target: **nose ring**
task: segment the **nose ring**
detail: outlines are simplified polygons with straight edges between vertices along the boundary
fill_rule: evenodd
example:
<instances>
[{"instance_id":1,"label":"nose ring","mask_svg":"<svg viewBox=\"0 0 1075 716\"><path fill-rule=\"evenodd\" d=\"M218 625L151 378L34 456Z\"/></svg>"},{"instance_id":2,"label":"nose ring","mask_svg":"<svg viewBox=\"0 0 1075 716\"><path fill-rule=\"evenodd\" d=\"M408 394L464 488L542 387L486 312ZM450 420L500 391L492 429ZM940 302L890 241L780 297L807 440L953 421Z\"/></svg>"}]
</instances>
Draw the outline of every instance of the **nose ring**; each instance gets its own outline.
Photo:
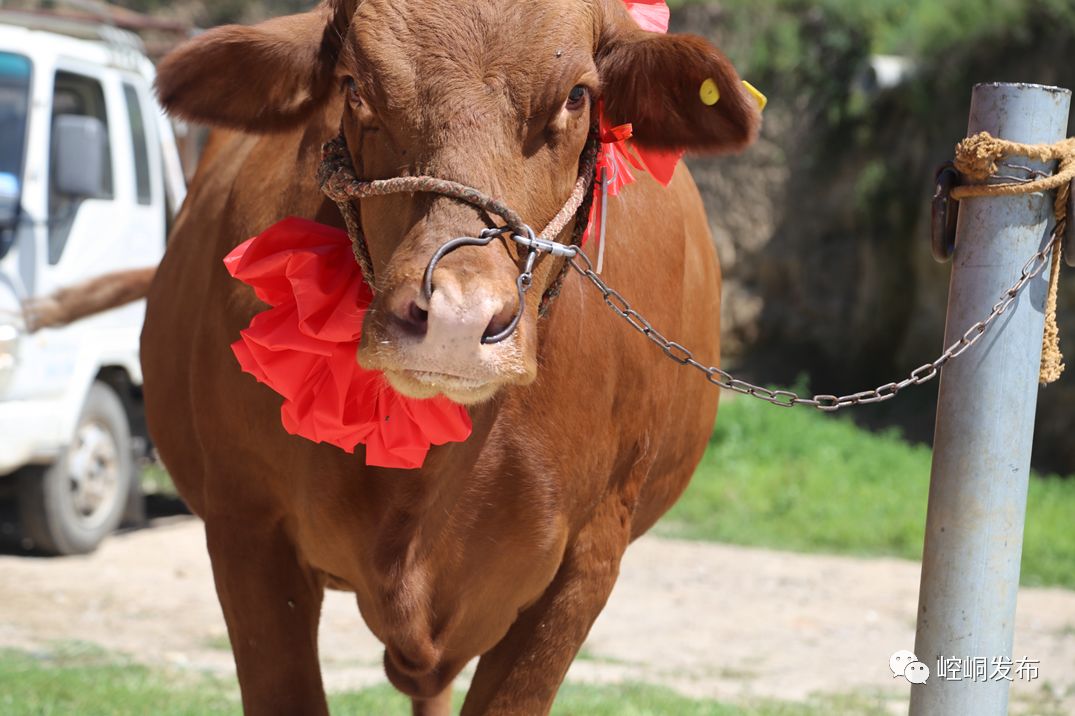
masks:
<instances>
[{"instance_id":1,"label":"nose ring","mask_svg":"<svg viewBox=\"0 0 1075 716\"><path fill-rule=\"evenodd\" d=\"M517 309L511 322L500 332L494 335L482 337L481 343L485 345L498 344L509 338L516 330L522 318L525 307L525 296L533 282L533 271L538 255L542 250L557 253L551 246L567 248L562 245L543 241L537 238L530 227L523 225L525 235L517 235L508 227L484 229L478 237L462 237L451 240L442 245L433 255L425 271L422 288L423 294L427 302L431 301L433 290L433 274L439 262L449 253L464 246L487 246L496 238L508 232L512 232L511 238L528 249L525 265L516 281L518 297ZM544 244L549 244L551 248L546 248Z\"/></svg>"}]
</instances>

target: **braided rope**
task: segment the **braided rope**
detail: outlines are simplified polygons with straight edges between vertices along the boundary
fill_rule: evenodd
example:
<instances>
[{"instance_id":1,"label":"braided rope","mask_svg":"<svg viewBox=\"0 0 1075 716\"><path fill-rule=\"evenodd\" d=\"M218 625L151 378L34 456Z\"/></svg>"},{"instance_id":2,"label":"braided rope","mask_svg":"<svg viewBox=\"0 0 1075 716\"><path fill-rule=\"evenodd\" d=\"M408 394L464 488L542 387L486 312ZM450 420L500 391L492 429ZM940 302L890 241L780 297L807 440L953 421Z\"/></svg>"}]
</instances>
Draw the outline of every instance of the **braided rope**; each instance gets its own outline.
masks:
<instances>
[{"instance_id":1,"label":"braided rope","mask_svg":"<svg viewBox=\"0 0 1075 716\"><path fill-rule=\"evenodd\" d=\"M569 245L579 247L582 243L582 239L589 224L594 196L593 185L596 175L597 161L600 145L600 134L595 126L592 130L580 162L580 177L589 177L590 179L582 193L577 209L575 223ZM545 316L554 300L560 295L565 280L571 267L570 261L564 259L559 271L544 294L539 309L539 316ZM554 240L563 227L554 234L549 231L557 224L558 215L542 234L542 237ZM570 203L576 201L573 193ZM567 209L566 204L561 214ZM575 185L577 193L579 185ZM607 220L602 216L601 221Z\"/></svg>"},{"instance_id":2,"label":"braided rope","mask_svg":"<svg viewBox=\"0 0 1075 716\"><path fill-rule=\"evenodd\" d=\"M352 243L353 254L359 266L365 281L373 293L377 293L373 267L367 241L361 226L361 218L355 205L350 201L347 190L354 179L354 170L342 130L339 135L322 146L322 160L317 171L317 179L323 193L335 202L343 217Z\"/></svg>"},{"instance_id":3,"label":"braided rope","mask_svg":"<svg viewBox=\"0 0 1075 716\"><path fill-rule=\"evenodd\" d=\"M1008 196L1056 190L1075 179L1075 138L1069 138L1053 144L1023 144L996 138L984 131L963 140L956 147L955 167L962 174L973 181L985 182L999 172L998 162L1006 156L1016 155L1045 163L1053 161L1059 161L1058 173L1025 182L985 183L959 186L953 189L952 197L958 201L966 198Z\"/></svg>"},{"instance_id":4,"label":"braided rope","mask_svg":"<svg viewBox=\"0 0 1075 716\"><path fill-rule=\"evenodd\" d=\"M1046 318L1043 337L1042 359L1038 381L1044 386L1057 381L1065 369L1060 344L1060 335L1057 317L1058 289L1063 241L1057 241L1053 250L1050 271L1049 287L1046 299ZM1070 181L1059 186L1054 206L1056 217L1056 225L1054 236L1061 237L1065 235L1067 224L1071 219L1067 214L1071 185Z\"/></svg>"}]
</instances>

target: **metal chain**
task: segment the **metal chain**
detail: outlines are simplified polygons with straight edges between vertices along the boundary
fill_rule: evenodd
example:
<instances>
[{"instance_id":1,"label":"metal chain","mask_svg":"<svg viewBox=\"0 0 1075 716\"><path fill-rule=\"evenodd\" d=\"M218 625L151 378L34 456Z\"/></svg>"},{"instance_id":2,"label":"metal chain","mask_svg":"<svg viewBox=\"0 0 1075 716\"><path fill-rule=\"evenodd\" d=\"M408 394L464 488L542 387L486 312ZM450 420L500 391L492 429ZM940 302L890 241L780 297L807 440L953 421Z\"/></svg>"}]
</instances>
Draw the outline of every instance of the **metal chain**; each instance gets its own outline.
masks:
<instances>
[{"instance_id":1,"label":"metal chain","mask_svg":"<svg viewBox=\"0 0 1075 716\"><path fill-rule=\"evenodd\" d=\"M821 395L805 398L792 391L772 390L736 378L721 368L700 363L689 349L665 337L619 293L608 286L594 269L594 264L579 246L582 232L588 223L593 193L590 188L594 175L599 136L594 129L580 163L579 179L571 198L560 213L565 218L574 214L575 226L571 245L558 244L553 239L560 230L560 214L553 222L551 236L536 236L509 207L471 187L432 177L404 177L375 181L361 181L355 178L343 134L323 146L323 160L318 173L323 192L338 203L346 219L356 255L367 281L372 286L372 266L352 198L403 192L425 191L442 194L471 204L504 218L509 225L511 238L527 248L528 262L518 280L519 312L509 329L491 340L495 342L505 339L519 321L537 253L548 253L566 258L567 262L543 297L542 314L557 293L569 267L588 280L600 291L607 306L636 330L660 348L673 361L700 371L709 382L721 388L754 397L782 407L805 405L832 413L842 408L888 401L909 386L927 383L936 377L942 367L974 345L1011 305L1028 282L1040 274L1049 263L1048 257L1061 240L1065 223L1060 216L1048 242L1023 265L1020 277L1003 295L986 318L973 325L935 360L913 370L906 379L845 396ZM496 236L509 232L509 227L488 230L479 239L461 238L446 244L437 252L439 257L458 244L487 243ZM1032 179L1003 176L1017 183L1032 182L1047 176L1042 172L1012 163L1002 163L1008 169L1028 171ZM436 256L427 268L424 285L427 296L431 291L431 276L437 260Z\"/></svg>"},{"instance_id":2,"label":"metal chain","mask_svg":"<svg viewBox=\"0 0 1075 716\"><path fill-rule=\"evenodd\" d=\"M691 351L678 343L669 340L660 333L619 293L608 286L594 270L594 262L578 247L567 247L574 250L568 259L572 269L588 280L601 292L607 306L633 328L659 347L671 359L681 365L689 366L703 373L709 382L721 388L760 399L781 407L809 406L825 412L834 412L846 407L878 403L892 399L905 388L924 384L934 379L945 364L961 355L979 340L1001 315L1005 313L1028 282L1039 275L1049 263L1048 257L1061 238L1055 229L1051 239L1023 265L1019 278L1003 295L986 318L970 327L961 337L935 360L916 368L903 381L889 383L870 390L843 396L821 395L805 398L792 391L768 389L739 379L718 367L705 365L697 361Z\"/></svg>"}]
</instances>

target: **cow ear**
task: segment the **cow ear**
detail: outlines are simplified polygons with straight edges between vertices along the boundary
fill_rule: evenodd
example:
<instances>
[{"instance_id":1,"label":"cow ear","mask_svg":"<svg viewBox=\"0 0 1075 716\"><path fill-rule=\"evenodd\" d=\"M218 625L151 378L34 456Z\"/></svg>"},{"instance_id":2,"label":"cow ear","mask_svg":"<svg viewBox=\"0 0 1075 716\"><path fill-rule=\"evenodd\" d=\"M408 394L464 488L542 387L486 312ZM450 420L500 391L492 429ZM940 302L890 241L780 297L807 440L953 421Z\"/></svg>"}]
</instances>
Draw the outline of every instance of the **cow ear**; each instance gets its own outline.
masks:
<instances>
[{"instance_id":1,"label":"cow ear","mask_svg":"<svg viewBox=\"0 0 1075 716\"><path fill-rule=\"evenodd\" d=\"M705 39L692 35L668 35L641 30L618 2L605 3L605 18L596 56L606 113L613 124L632 124L634 141L647 146L663 149L679 148L702 152L724 152L740 150L756 139L761 120L759 102L747 91L732 64Z\"/></svg>"},{"instance_id":2,"label":"cow ear","mask_svg":"<svg viewBox=\"0 0 1075 716\"><path fill-rule=\"evenodd\" d=\"M188 42L167 56L158 69L156 87L162 106L175 116L202 123L254 132L265 132L287 129L302 122L329 98L335 85L335 68L358 0L327 0L316 9L306 13L278 18L252 26L229 25L210 30Z\"/></svg>"}]
</instances>

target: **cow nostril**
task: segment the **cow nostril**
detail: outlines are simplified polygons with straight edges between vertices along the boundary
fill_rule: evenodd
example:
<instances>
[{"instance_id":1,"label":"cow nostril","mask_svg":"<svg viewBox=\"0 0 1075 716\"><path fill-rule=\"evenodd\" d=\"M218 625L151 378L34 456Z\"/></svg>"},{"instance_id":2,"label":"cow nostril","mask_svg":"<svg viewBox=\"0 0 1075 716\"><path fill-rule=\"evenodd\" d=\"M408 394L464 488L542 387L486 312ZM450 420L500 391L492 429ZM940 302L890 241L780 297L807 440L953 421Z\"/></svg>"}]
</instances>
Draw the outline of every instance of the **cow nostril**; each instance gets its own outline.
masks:
<instances>
[{"instance_id":1,"label":"cow nostril","mask_svg":"<svg viewBox=\"0 0 1075 716\"><path fill-rule=\"evenodd\" d=\"M428 324L428 311L423 309L417 305L417 303L412 301L409 305L408 310L408 320L415 324Z\"/></svg>"},{"instance_id":2,"label":"cow nostril","mask_svg":"<svg viewBox=\"0 0 1075 716\"><path fill-rule=\"evenodd\" d=\"M403 313L395 317L397 324L408 334L413 336L422 337L427 333L428 327L428 312L420 307L412 300Z\"/></svg>"},{"instance_id":3,"label":"cow nostril","mask_svg":"<svg viewBox=\"0 0 1075 716\"><path fill-rule=\"evenodd\" d=\"M510 305L501 309L497 314L492 317L483 334L483 340L491 338L504 332L511 324L515 316L515 307Z\"/></svg>"}]
</instances>

